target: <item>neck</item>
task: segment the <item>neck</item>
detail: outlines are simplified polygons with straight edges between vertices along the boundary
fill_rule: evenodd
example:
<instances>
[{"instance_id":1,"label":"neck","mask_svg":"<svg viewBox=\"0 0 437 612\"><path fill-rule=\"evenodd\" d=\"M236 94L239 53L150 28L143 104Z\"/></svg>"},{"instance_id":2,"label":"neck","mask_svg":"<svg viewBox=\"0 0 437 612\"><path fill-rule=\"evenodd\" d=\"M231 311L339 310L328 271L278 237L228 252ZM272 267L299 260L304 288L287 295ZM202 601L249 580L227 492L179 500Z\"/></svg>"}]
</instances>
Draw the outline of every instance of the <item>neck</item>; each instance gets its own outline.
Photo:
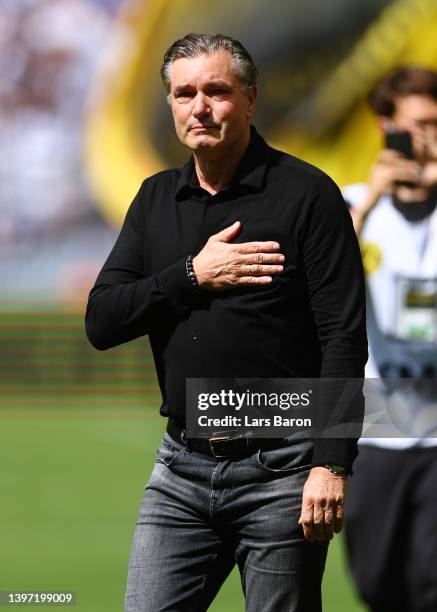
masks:
<instances>
[{"instance_id":1,"label":"neck","mask_svg":"<svg viewBox=\"0 0 437 612\"><path fill-rule=\"evenodd\" d=\"M205 190L214 195L228 183L234 174L241 159L250 141L250 132L248 129L244 138L240 139L236 145L229 149L218 151L198 151L194 152L195 171L200 185Z\"/></svg>"}]
</instances>

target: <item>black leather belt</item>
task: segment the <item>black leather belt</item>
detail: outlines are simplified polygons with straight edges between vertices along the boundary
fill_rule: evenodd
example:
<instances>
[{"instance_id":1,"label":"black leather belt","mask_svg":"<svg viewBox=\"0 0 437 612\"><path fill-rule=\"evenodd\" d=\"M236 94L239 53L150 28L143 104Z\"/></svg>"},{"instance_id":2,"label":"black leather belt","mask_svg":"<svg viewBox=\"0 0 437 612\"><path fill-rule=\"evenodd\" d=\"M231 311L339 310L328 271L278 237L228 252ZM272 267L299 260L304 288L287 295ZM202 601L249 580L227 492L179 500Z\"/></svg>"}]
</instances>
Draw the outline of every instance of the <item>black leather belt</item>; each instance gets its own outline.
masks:
<instances>
[{"instance_id":1,"label":"black leather belt","mask_svg":"<svg viewBox=\"0 0 437 612\"><path fill-rule=\"evenodd\" d=\"M259 450L266 450L283 447L287 445L287 440L276 438L255 438L243 436L220 435L216 435L209 438L191 438L187 440L185 437L185 430L179 426L170 418L167 424L167 432L174 441L185 446L186 448L218 459L225 458L236 458L248 456Z\"/></svg>"}]
</instances>

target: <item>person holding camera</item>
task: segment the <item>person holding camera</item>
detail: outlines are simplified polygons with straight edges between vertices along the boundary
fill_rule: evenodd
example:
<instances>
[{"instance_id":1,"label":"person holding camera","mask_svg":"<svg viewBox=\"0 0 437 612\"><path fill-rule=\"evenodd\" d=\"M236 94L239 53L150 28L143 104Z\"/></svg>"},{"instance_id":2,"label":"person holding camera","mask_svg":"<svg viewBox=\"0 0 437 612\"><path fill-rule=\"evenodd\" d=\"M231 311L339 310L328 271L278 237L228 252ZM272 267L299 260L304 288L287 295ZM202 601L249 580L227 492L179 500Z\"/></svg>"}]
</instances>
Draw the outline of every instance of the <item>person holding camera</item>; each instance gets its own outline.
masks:
<instances>
[{"instance_id":1,"label":"person holding camera","mask_svg":"<svg viewBox=\"0 0 437 612\"><path fill-rule=\"evenodd\" d=\"M406 219L414 220L428 214L435 206L437 183L437 72L420 68L406 67L394 71L373 90L369 97L369 103L385 136L385 145L372 168L367 185L359 185L361 199L357 192L357 185L345 189L345 197L348 202L355 204L351 212L357 234L361 233L362 227L368 215L382 199L389 197L394 205ZM419 207L407 205L420 203Z\"/></svg>"},{"instance_id":2,"label":"person holding camera","mask_svg":"<svg viewBox=\"0 0 437 612\"><path fill-rule=\"evenodd\" d=\"M343 192L350 209L356 232L359 237L366 276L369 355L366 371L367 378L381 378L384 401L402 437L362 439L353 477L350 481L346 527L347 549L352 572L362 598L374 612L429 612L437 610L437 542L434 536L437 530L437 437L437 340L437 71L408 65L392 71L371 92L369 102L385 138L385 144L370 172L368 183L347 186Z\"/></svg>"}]
</instances>

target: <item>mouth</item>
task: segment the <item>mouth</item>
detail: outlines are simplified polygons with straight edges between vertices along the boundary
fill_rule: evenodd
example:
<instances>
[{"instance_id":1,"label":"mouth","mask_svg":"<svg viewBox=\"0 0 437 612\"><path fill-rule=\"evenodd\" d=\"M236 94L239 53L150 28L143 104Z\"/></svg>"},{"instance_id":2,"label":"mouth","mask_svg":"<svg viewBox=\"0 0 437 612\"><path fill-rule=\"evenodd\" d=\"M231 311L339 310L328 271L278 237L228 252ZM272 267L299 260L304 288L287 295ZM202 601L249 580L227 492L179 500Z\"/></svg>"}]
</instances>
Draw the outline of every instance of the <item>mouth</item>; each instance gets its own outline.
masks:
<instances>
[{"instance_id":1,"label":"mouth","mask_svg":"<svg viewBox=\"0 0 437 612\"><path fill-rule=\"evenodd\" d=\"M190 127L190 131L203 131L213 129L218 129L218 127L217 125L207 124L197 124L195 125Z\"/></svg>"}]
</instances>

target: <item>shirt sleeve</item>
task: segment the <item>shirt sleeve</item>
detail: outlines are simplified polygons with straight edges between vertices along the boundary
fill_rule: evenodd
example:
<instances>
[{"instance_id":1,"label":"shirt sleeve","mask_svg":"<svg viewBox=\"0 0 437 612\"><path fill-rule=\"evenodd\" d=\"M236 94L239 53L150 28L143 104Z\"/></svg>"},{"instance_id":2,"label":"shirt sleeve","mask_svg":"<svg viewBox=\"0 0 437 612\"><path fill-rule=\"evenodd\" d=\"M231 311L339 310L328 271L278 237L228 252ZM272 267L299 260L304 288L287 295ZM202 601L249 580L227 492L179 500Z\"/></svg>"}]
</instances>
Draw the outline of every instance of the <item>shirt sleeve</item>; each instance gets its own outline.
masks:
<instances>
[{"instance_id":1,"label":"shirt sleeve","mask_svg":"<svg viewBox=\"0 0 437 612\"><path fill-rule=\"evenodd\" d=\"M87 337L96 349L105 350L144 335L166 315L181 317L195 305L202 294L189 280L185 270L185 259L181 259L157 274L147 276L145 268L145 229L144 182L129 208L117 241L103 266L89 295L85 318L85 325Z\"/></svg>"},{"instance_id":2,"label":"shirt sleeve","mask_svg":"<svg viewBox=\"0 0 437 612\"><path fill-rule=\"evenodd\" d=\"M337 379L364 379L364 368L367 358L367 352L365 284L360 251L350 216L338 186L325 174L318 176L308 197L308 206L302 245L303 263L311 309L317 329L322 353L320 378ZM364 412L364 401L361 384L358 393L348 407L346 413L340 414L328 385L322 385L319 400L319 411L322 427L325 431L343 423L355 423L355 430L361 425ZM353 461L358 453L356 438L343 437L335 438L322 436L316 439L314 444L313 465L329 463L345 466L351 473Z\"/></svg>"}]
</instances>

